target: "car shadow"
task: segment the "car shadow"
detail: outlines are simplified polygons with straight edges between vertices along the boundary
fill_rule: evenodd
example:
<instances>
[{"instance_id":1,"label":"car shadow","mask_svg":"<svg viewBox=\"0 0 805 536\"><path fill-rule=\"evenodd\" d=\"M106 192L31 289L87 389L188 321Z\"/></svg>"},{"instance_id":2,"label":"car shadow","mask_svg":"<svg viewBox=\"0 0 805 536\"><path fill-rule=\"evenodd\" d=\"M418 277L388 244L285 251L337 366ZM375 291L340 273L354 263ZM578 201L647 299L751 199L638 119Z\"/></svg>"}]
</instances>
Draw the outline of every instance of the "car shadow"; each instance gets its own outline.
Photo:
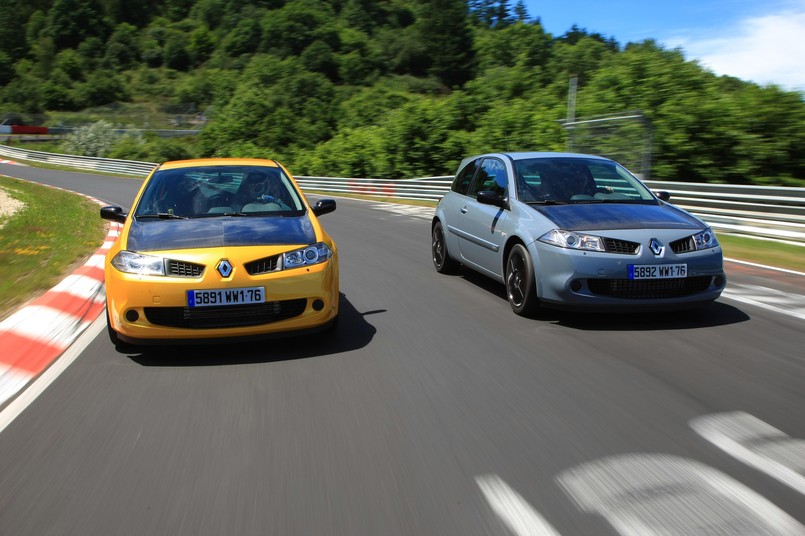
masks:
<instances>
[{"instance_id":1,"label":"car shadow","mask_svg":"<svg viewBox=\"0 0 805 536\"><path fill-rule=\"evenodd\" d=\"M740 309L725 303L717 301L709 305L694 309L625 313L583 313L567 311L557 311L545 310L541 318L566 327L586 331L653 331L684 330L731 325L747 321L751 318Z\"/></svg>"},{"instance_id":2,"label":"car shadow","mask_svg":"<svg viewBox=\"0 0 805 536\"><path fill-rule=\"evenodd\" d=\"M368 316L385 312L385 310L376 310L364 312L357 311L342 292L339 301L339 317L338 326L331 330L318 333L278 338L268 338L246 342L222 342L211 344L198 344L140 347L134 352L121 351L133 361L143 366L152 367L188 367L234 365L261 363L291 360L339 354L362 348L369 345L377 330L365 319Z\"/></svg>"},{"instance_id":3,"label":"car shadow","mask_svg":"<svg viewBox=\"0 0 805 536\"><path fill-rule=\"evenodd\" d=\"M664 311L619 313L605 312L584 312L546 308L540 309L531 319L538 321L545 321L569 328L587 331L634 331L679 330L729 325L749 321L750 317L740 309L720 301L700 308L671 311ZM458 276L506 302L507 298L504 285L472 270L462 266Z\"/></svg>"}]
</instances>

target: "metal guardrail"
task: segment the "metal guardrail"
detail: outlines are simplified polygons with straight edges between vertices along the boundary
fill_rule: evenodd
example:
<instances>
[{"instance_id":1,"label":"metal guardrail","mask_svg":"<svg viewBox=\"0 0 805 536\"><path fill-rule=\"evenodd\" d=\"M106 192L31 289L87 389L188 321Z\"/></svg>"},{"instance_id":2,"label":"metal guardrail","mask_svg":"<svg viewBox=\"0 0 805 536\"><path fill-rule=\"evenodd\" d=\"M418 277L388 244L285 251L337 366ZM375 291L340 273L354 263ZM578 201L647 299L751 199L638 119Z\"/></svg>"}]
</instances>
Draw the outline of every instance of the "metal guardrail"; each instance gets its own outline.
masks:
<instances>
[{"instance_id":1,"label":"metal guardrail","mask_svg":"<svg viewBox=\"0 0 805 536\"><path fill-rule=\"evenodd\" d=\"M718 231L788 242L805 246L805 188L795 187L746 186L660 181L645 181L652 189L669 191L672 203L698 216Z\"/></svg>"},{"instance_id":2,"label":"metal guardrail","mask_svg":"<svg viewBox=\"0 0 805 536\"><path fill-rule=\"evenodd\" d=\"M660 181L645 181L647 185L655 191L666 191L671 193L671 203L700 217L718 231L786 242L805 246L805 188L725 185ZM327 193L352 193L391 198L437 201L450 187L453 176L434 177L404 180L382 180L351 178L309 177L295 177L302 188Z\"/></svg>"},{"instance_id":3,"label":"metal guardrail","mask_svg":"<svg viewBox=\"0 0 805 536\"><path fill-rule=\"evenodd\" d=\"M117 173L129 175L147 175L158 164L145 162L67 155L28 150L0 145L0 155L12 159L40 162L56 165L112 173Z\"/></svg>"},{"instance_id":4,"label":"metal guardrail","mask_svg":"<svg viewBox=\"0 0 805 536\"><path fill-rule=\"evenodd\" d=\"M651 189L669 191L672 203L696 215L721 232L782 241L805 246L805 188L785 187L722 185L718 184L659 181L644 181ZM299 184L305 190L333 194L359 194L381 198L436 201L449 189L453 176L446 176L393 180L300 176L295 176ZM145 176L158 164L152 163L54 154L13 148L0 145L0 155L10 158L51 163L72 167L122 174Z\"/></svg>"}]
</instances>

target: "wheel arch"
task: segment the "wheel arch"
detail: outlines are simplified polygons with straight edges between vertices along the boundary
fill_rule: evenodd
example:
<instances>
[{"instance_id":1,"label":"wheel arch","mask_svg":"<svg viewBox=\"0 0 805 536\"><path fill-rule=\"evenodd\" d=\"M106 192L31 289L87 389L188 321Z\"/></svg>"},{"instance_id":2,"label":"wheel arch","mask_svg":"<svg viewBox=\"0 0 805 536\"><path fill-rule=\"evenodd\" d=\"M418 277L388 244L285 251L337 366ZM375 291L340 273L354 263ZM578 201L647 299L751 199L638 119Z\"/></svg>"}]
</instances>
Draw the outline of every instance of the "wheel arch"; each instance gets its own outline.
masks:
<instances>
[{"instance_id":1,"label":"wheel arch","mask_svg":"<svg viewBox=\"0 0 805 536\"><path fill-rule=\"evenodd\" d=\"M531 254L531 250L524 239L518 235L512 235L507 240L504 246L501 261L501 273L505 279L506 265L511 249L517 244L521 245ZM538 271L539 259L531 255L531 262L534 275L535 290L539 299L542 295L541 288L541 282L538 276Z\"/></svg>"}]
</instances>

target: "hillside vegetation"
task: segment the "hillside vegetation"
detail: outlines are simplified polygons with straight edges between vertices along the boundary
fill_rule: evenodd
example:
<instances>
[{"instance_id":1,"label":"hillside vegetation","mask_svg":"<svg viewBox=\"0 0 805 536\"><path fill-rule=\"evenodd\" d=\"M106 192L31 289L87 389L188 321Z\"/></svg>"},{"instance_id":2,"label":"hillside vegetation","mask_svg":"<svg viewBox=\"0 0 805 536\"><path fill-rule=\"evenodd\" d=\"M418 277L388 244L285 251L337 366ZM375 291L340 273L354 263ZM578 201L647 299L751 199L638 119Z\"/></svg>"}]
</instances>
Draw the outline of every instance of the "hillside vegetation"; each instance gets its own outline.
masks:
<instances>
[{"instance_id":1,"label":"hillside vegetation","mask_svg":"<svg viewBox=\"0 0 805 536\"><path fill-rule=\"evenodd\" d=\"M4 0L0 5L0 110L10 114L40 114L53 125L62 114L120 102L192 113L203 119L202 133L190 142L164 141L141 136L118 138L107 156L148 160L214 155L274 157L288 164L296 174L396 178L452 174L463 155L492 150L587 150L610 155L641 172L650 146L650 176L656 179L805 186L805 101L802 94L713 74L677 50L669 50L652 41L620 44L615 38L573 27L558 37L544 31L537 14L505 0L147 0ZM578 80L575 117L640 116L640 120L606 123L611 127L574 139L560 121L566 117L571 75Z\"/></svg>"}]
</instances>

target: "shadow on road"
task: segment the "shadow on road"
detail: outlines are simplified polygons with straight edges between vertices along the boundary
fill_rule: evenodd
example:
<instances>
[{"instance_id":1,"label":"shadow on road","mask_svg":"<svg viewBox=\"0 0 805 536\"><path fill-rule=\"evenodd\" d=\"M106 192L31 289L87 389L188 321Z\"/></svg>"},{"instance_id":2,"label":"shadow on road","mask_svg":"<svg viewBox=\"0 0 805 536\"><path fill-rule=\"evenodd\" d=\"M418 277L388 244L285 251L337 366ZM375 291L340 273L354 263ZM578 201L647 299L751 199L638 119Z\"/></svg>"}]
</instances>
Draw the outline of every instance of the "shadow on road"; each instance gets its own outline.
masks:
<instances>
[{"instance_id":1,"label":"shadow on road","mask_svg":"<svg viewBox=\"0 0 805 536\"><path fill-rule=\"evenodd\" d=\"M710 305L697 309L661 312L621 313L617 314L607 313L576 313L564 311L554 311L545 313L543 319L549 319L558 325L586 331L642 331L665 330L685 330L729 325L749 321L750 317L739 309L728 304L717 301Z\"/></svg>"},{"instance_id":2,"label":"shadow on road","mask_svg":"<svg viewBox=\"0 0 805 536\"><path fill-rule=\"evenodd\" d=\"M338 354L365 347L370 343L377 330L366 320L366 316L386 312L382 310L363 312L357 311L342 292L339 303L339 324L333 331L283 338L269 338L252 342L158 346L138 348L135 352L124 352L135 362L141 365L150 367L179 366L213 366L247 364L290 360Z\"/></svg>"},{"instance_id":3,"label":"shadow on road","mask_svg":"<svg viewBox=\"0 0 805 536\"><path fill-rule=\"evenodd\" d=\"M637 331L693 329L729 325L747 321L751 318L741 310L723 302L717 301L710 305L696 309L631 313L593 312L568 311L545 308L541 309L533 319L536 323L542 321L570 328L588 331ZM501 299L507 301L506 291L504 285L462 266L459 277Z\"/></svg>"}]
</instances>

